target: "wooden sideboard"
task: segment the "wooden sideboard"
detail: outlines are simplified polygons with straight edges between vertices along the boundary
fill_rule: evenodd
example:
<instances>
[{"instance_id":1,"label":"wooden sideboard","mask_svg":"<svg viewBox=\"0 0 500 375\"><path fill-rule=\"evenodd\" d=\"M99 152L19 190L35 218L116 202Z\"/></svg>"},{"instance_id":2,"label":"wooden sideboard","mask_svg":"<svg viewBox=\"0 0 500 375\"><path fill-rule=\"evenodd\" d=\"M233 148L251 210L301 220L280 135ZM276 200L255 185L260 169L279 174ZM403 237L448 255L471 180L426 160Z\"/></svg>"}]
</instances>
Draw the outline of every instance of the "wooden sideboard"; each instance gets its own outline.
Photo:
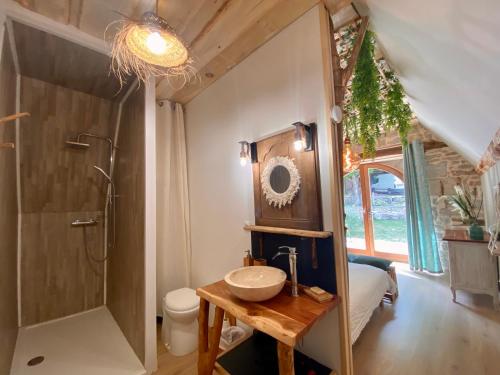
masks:
<instances>
[{"instance_id":1,"label":"wooden sideboard","mask_svg":"<svg viewBox=\"0 0 500 375\"><path fill-rule=\"evenodd\" d=\"M499 300L498 281L498 268L497 257L491 255L488 249L488 239L486 235L484 240L471 240L468 236L467 232L463 230L447 230L443 239L448 242L450 267L450 286L453 297L453 301L456 301L456 291L461 290L473 293L491 295L493 299L493 307L498 310L500 306Z\"/></svg>"}]
</instances>

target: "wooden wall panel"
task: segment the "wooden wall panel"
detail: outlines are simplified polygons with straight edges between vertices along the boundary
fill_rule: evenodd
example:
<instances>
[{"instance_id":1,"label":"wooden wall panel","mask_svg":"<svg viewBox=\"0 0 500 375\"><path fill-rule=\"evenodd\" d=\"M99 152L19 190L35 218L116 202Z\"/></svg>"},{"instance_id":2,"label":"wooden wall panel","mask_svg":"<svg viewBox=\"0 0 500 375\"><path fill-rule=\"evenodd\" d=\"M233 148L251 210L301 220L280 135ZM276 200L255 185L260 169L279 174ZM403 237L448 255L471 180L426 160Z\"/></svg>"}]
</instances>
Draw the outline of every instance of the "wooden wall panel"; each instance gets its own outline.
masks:
<instances>
[{"instance_id":1,"label":"wooden wall panel","mask_svg":"<svg viewBox=\"0 0 500 375\"><path fill-rule=\"evenodd\" d=\"M21 109L31 113L31 117L22 118L20 132L21 162L22 237L21 250L21 311L22 325L29 325L64 316L102 305L104 292L102 265L89 260L85 253L82 228L71 227L72 220L102 215L105 201L105 180L91 165L97 165L109 170L109 149L107 144L93 139L87 140L91 145L87 150L78 150L67 147L64 142L80 132L87 131L106 136L112 136L115 124L117 105L110 101L27 77L22 77L21 88ZM94 257L102 258L102 225L89 229L88 241Z\"/></svg>"},{"instance_id":2,"label":"wooden wall panel","mask_svg":"<svg viewBox=\"0 0 500 375\"><path fill-rule=\"evenodd\" d=\"M108 307L118 323L126 337L140 359L144 364L145 352L145 275L144 270L145 254L144 233L145 211L145 159L144 138L145 134L144 123L144 89L142 88L133 93L123 106L123 112L119 135L115 174L116 193L118 197L116 203L116 245L109 255L107 289Z\"/></svg>"},{"instance_id":3,"label":"wooden wall panel","mask_svg":"<svg viewBox=\"0 0 500 375\"><path fill-rule=\"evenodd\" d=\"M31 113L31 117L26 117L21 120L21 145L22 213L96 211L103 209L105 192L105 179L91 166L98 165L108 172L109 168L109 148L107 143L92 139L84 139L92 145L87 149L76 149L66 146L65 141L74 137L80 132L89 132L108 137L114 134L116 105L110 101L52 84L23 76L21 88L21 109Z\"/></svg>"},{"instance_id":4,"label":"wooden wall panel","mask_svg":"<svg viewBox=\"0 0 500 375\"><path fill-rule=\"evenodd\" d=\"M0 280L0 373L5 375L9 373L17 336L17 248L17 215L16 166L15 149L0 149ZM16 89L16 74L6 32L1 53L0 74L0 117L15 113ZM15 142L15 123L0 125L0 142Z\"/></svg>"},{"instance_id":5,"label":"wooden wall panel","mask_svg":"<svg viewBox=\"0 0 500 375\"><path fill-rule=\"evenodd\" d=\"M317 159L317 145L314 145L314 151L296 151L293 146L294 138L294 129L265 139L257 143L257 149L258 163L253 164L255 219L257 225L312 230L322 230L321 195L319 180L319 167ZM261 189L261 174L269 160L276 156L287 156L293 159L301 178L300 190L290 205L279 208L271 206L267 201Z\"/></svg>"},{"instance_id":6,"label":"wooden wall panel","mask_svg":"<svg viewBox=\"0 0 500 375\"><path fill-rule=\"evenodd\" d=\"M88 259L85 245L83 227L73 227L69 224L77 218L102 217L102 212L63 212L47 213L37 213L23 214L22 221L22 238L21 279L22 325L29 325L69 315L97 307L103 304L103 263L96 263ZM103 225L98 225L86 228L87 246L90 254L95 258L103 258Z\"/></svg>"}]
</instances>

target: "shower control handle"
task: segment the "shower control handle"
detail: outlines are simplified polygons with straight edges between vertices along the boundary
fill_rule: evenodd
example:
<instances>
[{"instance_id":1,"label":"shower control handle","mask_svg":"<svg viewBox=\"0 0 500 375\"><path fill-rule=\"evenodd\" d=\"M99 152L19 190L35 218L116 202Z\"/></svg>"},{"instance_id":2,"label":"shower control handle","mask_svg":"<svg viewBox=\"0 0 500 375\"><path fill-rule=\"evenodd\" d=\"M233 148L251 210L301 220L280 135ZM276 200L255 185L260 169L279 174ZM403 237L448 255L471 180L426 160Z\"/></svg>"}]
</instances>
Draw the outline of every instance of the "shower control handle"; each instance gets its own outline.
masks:
<instances>
[{"instance_id":1,"label":"shower control handle","mask_svg":"<svg viewBox=\"0 0 500 375\"><path fill-rule=\"evenodd\" d=\"M70 224L73 226L90 226L95 225L99 222L95 219L91 218L86 220L77 219Z\"/></svg>"}]
</instances>

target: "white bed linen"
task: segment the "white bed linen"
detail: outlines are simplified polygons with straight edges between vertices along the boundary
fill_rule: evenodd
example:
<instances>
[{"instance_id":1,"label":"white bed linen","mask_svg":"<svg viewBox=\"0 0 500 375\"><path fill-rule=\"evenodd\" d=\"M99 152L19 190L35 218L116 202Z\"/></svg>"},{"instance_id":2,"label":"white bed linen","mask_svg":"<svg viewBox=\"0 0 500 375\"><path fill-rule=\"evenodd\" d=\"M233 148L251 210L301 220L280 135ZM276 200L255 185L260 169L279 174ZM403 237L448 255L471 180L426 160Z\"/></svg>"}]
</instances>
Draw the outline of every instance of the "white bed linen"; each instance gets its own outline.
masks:
<instances>
[{"instance_id":1,"label":"white bed linen","mask_svg":"<svg viewBox=\"0 0 500 375\"><path fill-rule=\"evenodd\" d=\"M370 319L374 310L378 307L380 302L387 291L395 291L396 286L388 274L384 271L378 268L366 265L353 263L348 263L349 267L349 282L350 316L351 335L352 345L356 342L362 331Z\"/></svg>"}]
</instances>

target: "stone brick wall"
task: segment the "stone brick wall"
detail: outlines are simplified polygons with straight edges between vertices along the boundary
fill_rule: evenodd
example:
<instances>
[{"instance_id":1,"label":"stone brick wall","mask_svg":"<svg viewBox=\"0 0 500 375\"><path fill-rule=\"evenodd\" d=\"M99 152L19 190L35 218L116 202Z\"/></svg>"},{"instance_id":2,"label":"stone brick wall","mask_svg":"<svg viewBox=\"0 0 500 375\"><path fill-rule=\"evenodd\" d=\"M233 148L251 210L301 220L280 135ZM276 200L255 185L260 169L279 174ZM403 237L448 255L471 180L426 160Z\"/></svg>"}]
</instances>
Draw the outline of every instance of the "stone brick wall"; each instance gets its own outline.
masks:
<instances>
[{"instance_id":1,"label":"stone brick wall","mask_svg":"<svg viewBox=\"0 0 500 375\"><path fill-rule=\"evenodd\" d=\"M478 188L478 193L482 195L480 176L471 164L459 154L449 147L444 147L427 151L425 154L427 163L427 175L429 183L431 202L434 222L443 269L448 270L448 252L447 243L442 241L445 229L453 225L461 225L460 215L454 211L446 199L441 197L454 194L454 187L458 182L462 182L466 186ZM414 127L409 136L410 142L418 138L424 142L429 141L442 141L440 139L417 122L415 122ZM400 144L398 133L392 132L380 138L378 146L380 148L395 146ZM395 166L399 164L402 170L402 161L392 161L391 165ZM482 212L479 219L485 219Z\"/></svg>"},{"instance_id":2,"label":"stone brick wall","mask_svg":"<svg viewBox=\"0 0 500 375\"><path fill-rule=\"evenodd\" d=\"M480 196L482 196L480 176L474 171L474 166L449 147L445 147L438 149L430 150L426 152L426 160L428 165L427 172L429 183L434 222L443 268L448 271L448 250L447 243L442 240L445 229L453 225L462 225L460 216L442 196L455 195L454 186L461 181L466 186L471 188L476 187ZM485 218L481 212L480 219Z\"/></svg>"}]
</instances>

